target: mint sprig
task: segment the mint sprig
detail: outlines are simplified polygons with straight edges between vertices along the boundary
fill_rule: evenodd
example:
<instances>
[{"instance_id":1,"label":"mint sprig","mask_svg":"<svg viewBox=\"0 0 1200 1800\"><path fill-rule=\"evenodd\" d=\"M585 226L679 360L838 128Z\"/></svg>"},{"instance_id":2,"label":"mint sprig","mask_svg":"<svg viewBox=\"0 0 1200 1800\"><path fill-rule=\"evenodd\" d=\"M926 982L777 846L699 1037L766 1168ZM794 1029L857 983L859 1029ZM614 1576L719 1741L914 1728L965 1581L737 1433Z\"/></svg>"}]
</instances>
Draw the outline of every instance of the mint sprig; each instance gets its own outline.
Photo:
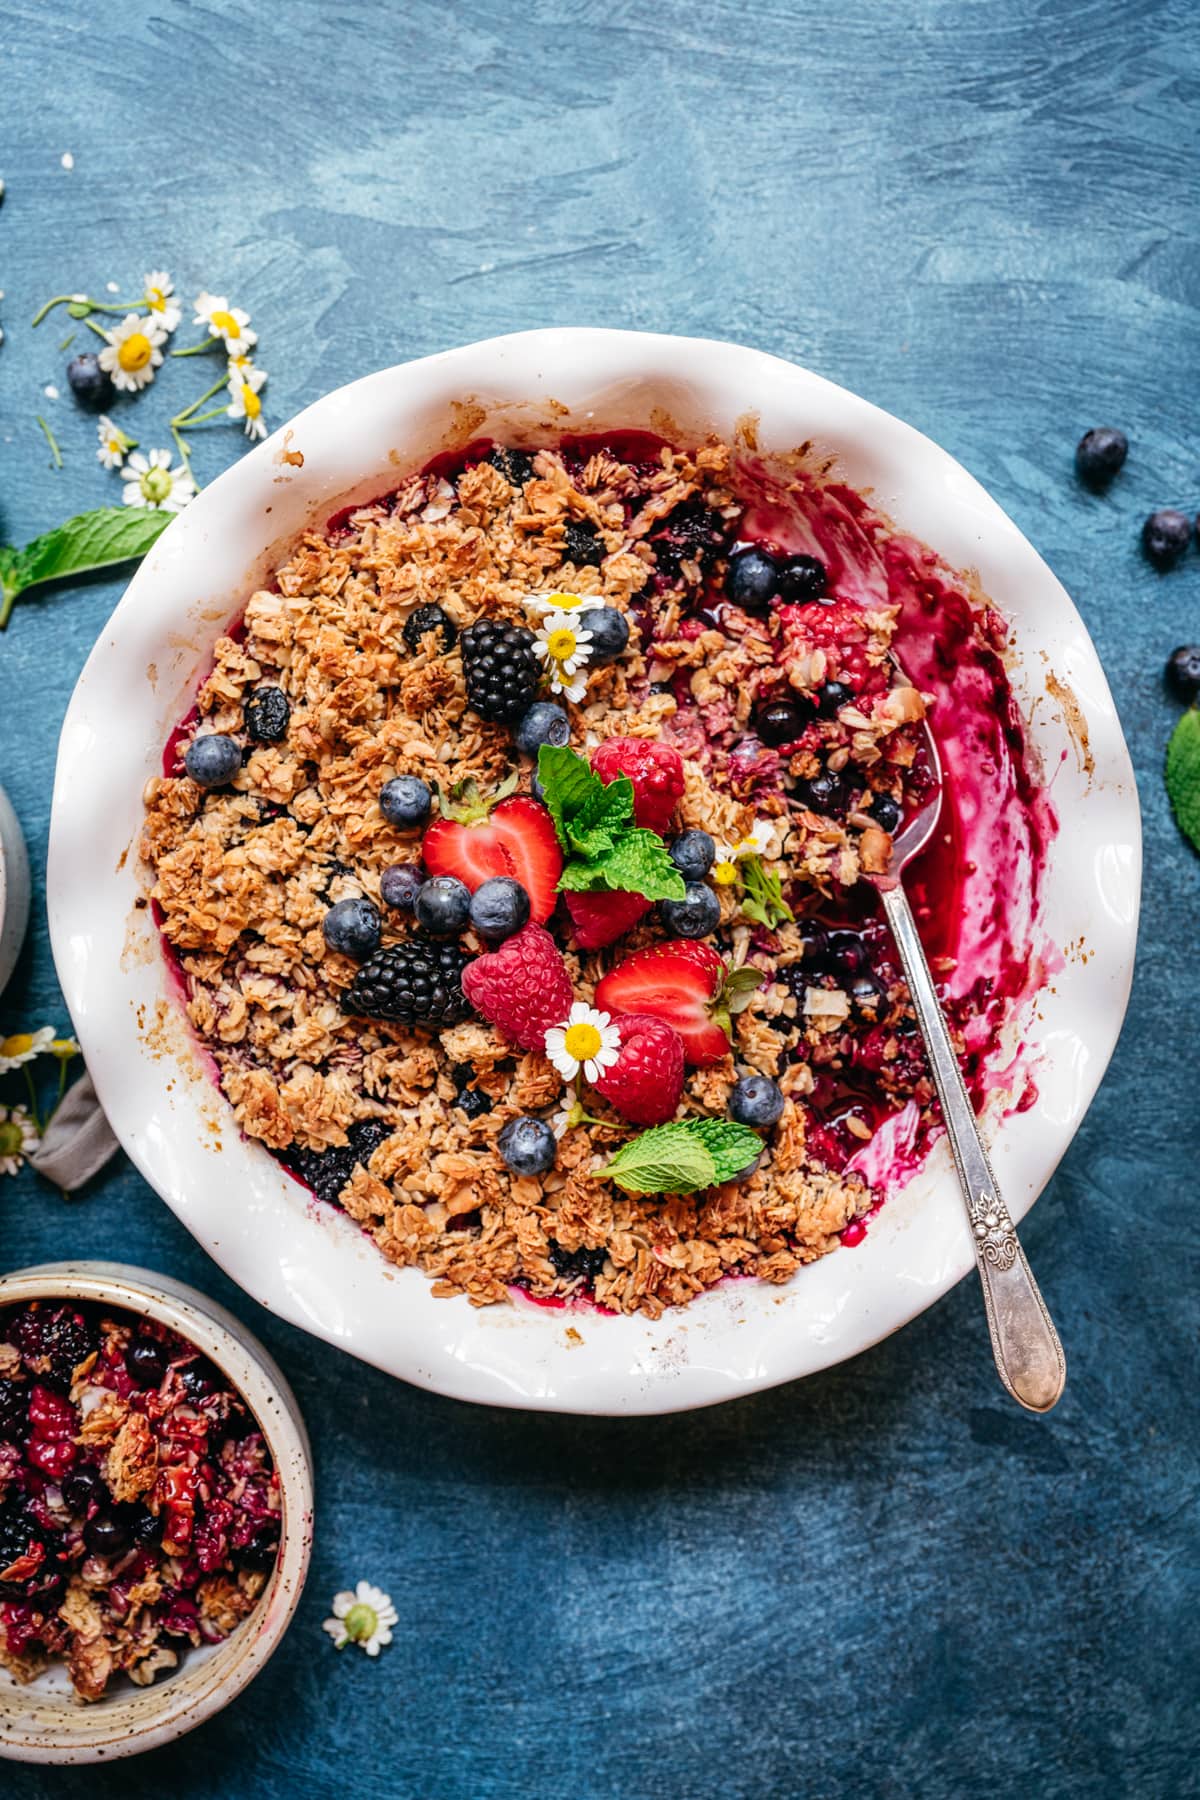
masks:
<instances>
[{"instance_id":1,"label":"mint sprig","mask_svg":"<svg viewBox=\"0 0 1200 1800\"><path fill-rule=\"evenodd\" d=\"M101 508L76 516L21 548L0 546L0 631L6 628L16 599L33 586L103 569L145 555L173 518L173 514L153 508Z\"/></svg>"},{"instance_id":2,"label":"mint sprig","mask_svg":"<svg viewBox=\"0 0 1200 1800\"><path fill-rule=\"evenodd\" d=\"M610 1161L595 1173L600 1177L610 1179L627 1192L641 1194L688 1194L721 1184L747 1171L763 1150L762 1140L748 1127L723 1119L688 1119L649 1129L622 1147Z\"/></svg>"},{"instance_id":3,"label":"mint sprig","mask_svg":"<svg viewBox=\"0 0 1200 1800\"><path fill-rule=\"evenodd\" d=\"M683 899L686 886L657 833L636 826L634 819L634 790L625 774L606 784L590 767L586 760L567 746L542 745L538 758L538 777L565 859L559 890L582 892L610 891L637 892L648 900Z\"/></svg>"},{"instance_id":4,"label":"mint sprig","mask_svg":"<svg viewBox=\"0 0 1200 1800\"><path fill-rule=\"evenodd\" d=\"M1200 712L1193 707L1179 719L1168 745L1165 768L1165 779L1168 794L1177 824L1195 848L1200 851Z\"/></svg>"},{"instance_id":5,"label":"mint sprig","mask_svg":"<svg viewBox=\"0 0 1200 1800\"><path fill-rule=\"evenodd\" d=\"M792 921L794 917L792 910L783 897L781 880L778 874L768 869L758 854L741 858L740 869L744 885L741 907L743 914L770 930L783 923Z\"/></svg>"}]
</instances>

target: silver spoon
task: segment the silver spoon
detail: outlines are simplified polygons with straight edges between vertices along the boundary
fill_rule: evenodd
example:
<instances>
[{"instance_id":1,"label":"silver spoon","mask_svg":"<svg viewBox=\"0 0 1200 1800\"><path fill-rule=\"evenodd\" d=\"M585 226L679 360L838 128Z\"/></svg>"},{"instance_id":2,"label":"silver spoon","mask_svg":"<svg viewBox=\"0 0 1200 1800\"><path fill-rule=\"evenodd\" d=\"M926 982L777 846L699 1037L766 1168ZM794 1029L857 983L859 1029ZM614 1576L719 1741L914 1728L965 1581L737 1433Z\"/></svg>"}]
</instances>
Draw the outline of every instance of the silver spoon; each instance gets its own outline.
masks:
<instances>
[{"instance_id":1,"label":"silver spoon","mask_svg":"<svg viewBox=\"0 0 1200 1800\"><path fill-rule=\"evenodd\" d=\"M901 877L902 870L928 844L939 822L944 778L936 744L926 722L923 734L934 785L930 800L896 833L888 871L872 879L879 892L898 950L929 1058L970 1223L996 1366L1006 1389L1021 1405L1034 1412L1050 1411L1062 1394L1066 1377L1065 1360L1059 1338L1028 1264L989 1163Z\"/></svg>"}]
</instances>

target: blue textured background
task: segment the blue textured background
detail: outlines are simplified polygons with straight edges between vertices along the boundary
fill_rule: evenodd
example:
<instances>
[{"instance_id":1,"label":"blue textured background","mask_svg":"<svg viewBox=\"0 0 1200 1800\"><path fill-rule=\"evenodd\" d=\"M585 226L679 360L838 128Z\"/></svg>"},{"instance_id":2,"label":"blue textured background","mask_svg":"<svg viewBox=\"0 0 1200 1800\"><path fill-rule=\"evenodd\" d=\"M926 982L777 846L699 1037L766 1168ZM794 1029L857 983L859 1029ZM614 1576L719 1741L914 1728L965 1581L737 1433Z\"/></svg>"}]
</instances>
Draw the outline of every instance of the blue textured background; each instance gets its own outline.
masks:
<instances>
[{"instance_id":1,"label":"blue textured background","mask_svg":"<svg viewBox=\"0 0 1200 1800\"><path fill-rule=\"evenodd\" d=\"M0 237L0 507L14 543L116 493L93 459L93 428L64 396L62 326L27 327L43 297L168 267L184 292L227 291L255 314L274 422L337 384L380 365L507 329L581 321L728 336L798 359L900 414L948 446L994 491L1079 600L1117 693L1142 787L1148 843L1144 930L1131 1018L1103 1091L1024 1235L1067 1347L1071 1383L1048 1421L1024 1418L999 1394L973 1283L886 1344L823 1377L691 1418L596 1422L475 1410L408 1390L279 1324L233 1291L123 1160L69 1205L28 1176L0 1183L3 1267L64 1253L126 1256L197 1281L261 1332L293 1379L313 1433L320 1488L313 1577L290 1639L255 1686L198 1737L98 1776L3 1767L5 1795L520 1797L1175 1795L1197 1792L1196 1023L1200 865L1172 827L1158 773L1173 713L1159 679L1168 650L1200 635L1200 556L1161 579L1139 560L1136 529L1152 505L1200 503L1196 416L1200 68L1194 9L1183 0L687 0L502 0L86 6L9 0L1 46ZM75 677L121 586L105 581L23 605L0 645L0 774L24 822L41 883L55 735ZM362 1574L391 1588L402 1624L380 1663L334 1654L319 1629L329 1595ZM64 1019L39 918L0 1013L0 1029ZM1099 421L1125 425L1134 450L1109 498L1083 494L1070 472L1075 438ZM153 445L196 378L185 361L136 406L136 435ZM234 454L232 427L203 439L202 478ZM67 466L51 473L36 412L59 433Z\"/></svg>"}]
</instances>

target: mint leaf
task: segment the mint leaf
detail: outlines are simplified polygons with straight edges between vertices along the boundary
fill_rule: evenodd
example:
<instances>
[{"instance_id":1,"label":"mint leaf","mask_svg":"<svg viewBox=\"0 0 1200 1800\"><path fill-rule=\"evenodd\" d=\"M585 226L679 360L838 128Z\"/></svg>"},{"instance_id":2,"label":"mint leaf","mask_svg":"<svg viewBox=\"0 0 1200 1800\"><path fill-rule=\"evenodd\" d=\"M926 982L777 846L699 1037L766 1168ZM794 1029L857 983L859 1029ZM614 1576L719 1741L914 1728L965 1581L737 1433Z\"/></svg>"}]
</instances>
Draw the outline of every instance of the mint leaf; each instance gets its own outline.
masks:
<instances>
[{"instance_id":1,"label":"mint leaf","mask_svg":"<svg viewBox=\"0 0 1200 1800\"><path fill-rule=\"evenodd\" d=\"M607 784L591 770L585 759L567 746L542 746L538 754L538 776L566 861L558 889L565 891L624 891L641 893L647 900L683 899L686 886L657 833L634 826L634 790L628 777L622 774Z\"/></svg>"},{"instance_id":2,"label":"mint leaf","mask_svg":"<svg viewBox=\"0 0 1200 1800\"><path fill-rule=\"evenodd\" d=\"M561 847L569 851L568 824L579 816L597 791L603 792L604 784L592 771L586 760L568 746L541 745L538 755L538 777L544 792L544 801L553 818Z\"/></svg>"},{"instance_id":3,"label":"mint leaf","mask_svg":"<svg viewBox=\"0 0 1200 1800\"><path fill-rule=\"evenodd\" d=\"M717 1178L715 1161L704 1144L683 1122L665 1125L644 1132L624 1146L597 1174L614 1181L628 1193L691 1193L713 1185Z\"/></svg>"},{"instance_id":4,"label":"mint leaf","mask_svg":"<svg viewBox=\"0 0 1200 1800\"><path fill-rule=\"evenodd\" d=\"M724 1119L696 1119L684 1122L684 1127L702 1143L712 1159L716 1170L715 1183L721 1184L746 1171L762 1152L764 1147L762 1139L747 1126Z\"/></svg>"},{"instance_id":5,"label":"mint leaf","mask_svg":"<svg viewBox=\"0 0 1200 1800\"><path fill-rule=\"evenodd\" d=\"M794 914L783 898L781 880L777 874L767 869L759 855L751 855L742 859L740 865L744 888L740 909L746 916L772 930L779 924L793 920Z\"/></svg>"},{"instance_id":6,"label":"mint leaf","mask_svg":"<svg viewBox=\"0 0 1200 1800\"><path fill-rule=\"evenodd\" d=\"M16 599L30 587L112 566L144 555L170 523L173 515L153 508L102 508L76 516L18 550L0 548L0 630L6 626Z\"/></svg>"},{"instance_id":7,"label":"mint leaf","mask_svg":"<svg viewBox=\"0 0 1200 1800\"><path fill-rule=\"evenodd\" d=\"M638 892L649 900L684 899L686 888L684 879L672 861L661 838L654 831L633 827L621 837L604 865L606 885L617 890Z\"/></svg>"},{"instance_id":8,"label":"mint leaf","mask_svg":"<svg viewBox=\"0 0 1200 1800\"><path fill-rule=\"evenodd\" d=\"M1165 769L1166 787L1176 821L1195 849L1200 850L1200 711L1192 708L1179 719L1168 745Z\"/></svg>"}]
</instances>

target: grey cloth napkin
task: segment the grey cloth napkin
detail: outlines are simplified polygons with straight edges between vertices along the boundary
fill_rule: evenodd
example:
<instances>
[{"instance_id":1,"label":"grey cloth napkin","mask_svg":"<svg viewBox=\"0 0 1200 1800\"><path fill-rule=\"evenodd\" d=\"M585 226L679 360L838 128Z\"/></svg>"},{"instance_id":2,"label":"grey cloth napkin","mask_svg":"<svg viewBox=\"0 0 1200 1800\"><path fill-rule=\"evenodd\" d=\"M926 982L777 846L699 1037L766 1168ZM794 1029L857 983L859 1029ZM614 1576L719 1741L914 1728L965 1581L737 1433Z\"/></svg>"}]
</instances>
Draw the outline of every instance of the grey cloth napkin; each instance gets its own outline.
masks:
<instances>
[{"instance_id":1,"label":"grey cloth napkin","mask_svg":"<svg viewBox=\"0 0 1200 1800\"><path fill-rule=\"evenodd\" d=\"M66 1193L82 1187L111 1157L120 1146L103 1112L90 1076L86 1074L71 1086L55 1113L38 1148L29 1159L38 1173Z\"/></svg>"}]
</instances>

